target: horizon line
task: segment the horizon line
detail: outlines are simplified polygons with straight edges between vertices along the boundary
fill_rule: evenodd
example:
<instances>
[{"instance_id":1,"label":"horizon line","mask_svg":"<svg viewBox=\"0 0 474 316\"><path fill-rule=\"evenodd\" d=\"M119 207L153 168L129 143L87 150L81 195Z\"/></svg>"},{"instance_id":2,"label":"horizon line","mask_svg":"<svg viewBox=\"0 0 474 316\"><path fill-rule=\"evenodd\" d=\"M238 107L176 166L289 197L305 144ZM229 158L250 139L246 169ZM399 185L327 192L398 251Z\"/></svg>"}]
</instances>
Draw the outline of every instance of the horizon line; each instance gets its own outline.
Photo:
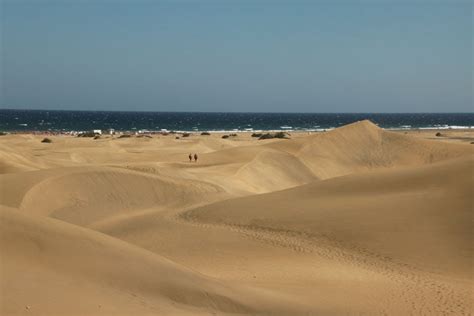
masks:
<instances>
[{"instance_id":1,"label":"horizon line","mask_svg":"<svg viewBox=\"0 0 474 316\"><path fill-rule=\"evenodd\" d=\"M474 111L470 112L403 112L335 112L279 112L251 111L241 111L243 112L235 111L182 111L171 111L137 110L87 110L65 109L24 109L4 108L0 108L0 111L46 111L69 112L106 112L129 113L191 113L214 114L229 114L227 113L236 114L474 114Z\"/></svg>"}]
</instances>

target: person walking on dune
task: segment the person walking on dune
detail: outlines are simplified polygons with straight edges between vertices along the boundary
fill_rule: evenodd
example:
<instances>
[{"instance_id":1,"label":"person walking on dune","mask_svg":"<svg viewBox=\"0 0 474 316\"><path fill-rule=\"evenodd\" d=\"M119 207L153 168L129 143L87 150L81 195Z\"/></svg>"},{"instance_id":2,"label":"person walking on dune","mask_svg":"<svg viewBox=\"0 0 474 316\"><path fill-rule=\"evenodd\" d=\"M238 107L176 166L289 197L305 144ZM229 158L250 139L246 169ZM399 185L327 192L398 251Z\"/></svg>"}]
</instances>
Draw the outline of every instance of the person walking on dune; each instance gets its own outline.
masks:
<instances>
[{"instance_id":1,"label":"person walking on dune","mask_svg":"<svg viewBox=\"0 0 474 316\"><path fill-rule=\"evenodd\" d=\"M189 157L189 161L192 162L192 157L193 159L191 152L188 157Z\"/></svg>"},{"instance_id":2,"label":"person walking on dune","mask_svg":"<svg viewBox=\"0 0 474 316\"><path fill-rule=\"evenodd\" d=\"M194 157L195 162L197 162L198 158L198 156L195 152Z\"/></svg>"}]
</instances>

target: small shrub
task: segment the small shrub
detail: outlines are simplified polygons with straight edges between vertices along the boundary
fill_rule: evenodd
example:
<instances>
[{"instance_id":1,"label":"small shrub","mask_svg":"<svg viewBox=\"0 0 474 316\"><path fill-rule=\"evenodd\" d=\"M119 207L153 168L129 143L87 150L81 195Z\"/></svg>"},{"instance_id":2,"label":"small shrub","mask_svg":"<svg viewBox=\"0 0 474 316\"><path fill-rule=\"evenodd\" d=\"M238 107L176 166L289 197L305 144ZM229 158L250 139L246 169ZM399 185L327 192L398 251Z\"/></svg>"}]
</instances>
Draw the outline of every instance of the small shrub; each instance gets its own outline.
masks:
<instances>
[{"instance_id":1,"label":"small shrub","mask_svg":"<svg viewBox=\"0 0 474 316\"><path fill-rule=\"evenodd\" d=\"M224 139L228 139L229 137L229 135L223 135L222 138Z\"/></svg>"},{"instance_id":2,"label":"small shrub","mask_svg":"<svg viewBox=\"0 0 474 316\"><path fill-rule=\"evenodd\" d=\"M52 143L52 140L48 138L45 138L40 142L45 143Z\"/></svg>"},{"instance_id":3,"label":"small shrub","mask_svg":"<svg viewBox=\"0 0 474 316\"><path fill-rule=\"evenodd\" d=\"M273 135L275 139L276 138L287 138L288 134L285 132L278 132Z\"/></svg>"},{"instance_id":4,"label":"small shrub","mask_svg":"<svg viewBox=\"0 0 474 316\"><path fill-rule=\"evenodd\" d=\"M285 132L278 132L273 134L269 133L264 134L259 137L259 140L271 139L276 138L283 139L287 139L289 134Z\"/></svg>"},{"instance_id":5,"label":"small shrub","mask_svg":"<svg viewBox=\"0 0 474 316\"><path fill-rule=\"evenodd\" d=\"M207 136L212 135L208 132L202 132L201 135L203 135Z\"/></svg>"},{"instance_id":6,"label":"small shrub","mask_svg":"<svg viewBox=\"0 0 474 316\"><path fill-rule=\"evenodd\" d=\"M101 138L101 136L100 135L96 135L96 137L95 135L93 139L96 140Z\"/></svg>"},{"instance_id":7,"label":"small shrub","mask_svg":"<svg viewBox=\"0 0 474 316\"><path fill-rule=\"evenodd\" d=\"M234 137L238 136L237 135L236 133L231 133L233 134L229 134L229 136Z\"/></svg>"},{"instance_id":8,"label":"small shrub","mask_svg":"<svg viewBox=\"0 0 474 316\"><path fill-rule=\"evenodd\" d=\"M266 134L262 134L259 138L259 140L272 139L274 138L273 134L267 133Z\"/></svg>"},{"instance_id":9,"label":"small shrub","mask_svg":"<svg viewBox=\"0 0 474 316\"><path fill-rule=\"evenodd\" d=\"M145 134L141 134L136 137L140 138L152 138L152 136Z\"/></svg>"},{"instance_id":10,"label":"small shrub","mask_svg":"<svg viewBox=\"0 0 474 316\"><path fill-rule=\"evenodd\" d=\"M437 137L441 137L444 135L442 133L438 132L434 135Z\"/></svg>"},{"instance_id":11,"label":"small shrub","mask_svg":"<svg viewBox=\"0 0 474 316\"><path fill-rule=\"evenodd\" d=\"M188 137L192 134L188 133L184 133L183 132L182 137Z\"/></svg>"},{"instance_id":12,"label":"small shrub","mask_svg":"<svg viewBox=\"0 0 474 316\"><path fill-rule=\"evenodd\" d=\"M253 137L260 137L264 134L260 133L254 133L250 136Z\"/></svg>"},{"instance_id":13,"label":"small shrub","mask_svg":"<svg viewBox=\"0 0 474 316\"><path fill-rule=\"evenodd\" d=\"M129 138L132 136L129 134L122 134L124 135L120 135L119 138Z\"/></svg>"},{"instance_id":14,"label":"small shrub","mask_svg":"<svg viewBox=\"0 0 474 316\"><path fill-rule=\"evenodd\" d=\"M5 132L0 132L0 136L4 136L8 134Z\"/></svg>"},{"instance_id":15,"label":"small shrub","mask_svg":"<svg viewBox=\"0 0 474 316\"><path fill-rule=\"evenodd\" d=\"M178 136L176 136L175 139L180 139L180 137Z\"/></svg>"}]
</instances>

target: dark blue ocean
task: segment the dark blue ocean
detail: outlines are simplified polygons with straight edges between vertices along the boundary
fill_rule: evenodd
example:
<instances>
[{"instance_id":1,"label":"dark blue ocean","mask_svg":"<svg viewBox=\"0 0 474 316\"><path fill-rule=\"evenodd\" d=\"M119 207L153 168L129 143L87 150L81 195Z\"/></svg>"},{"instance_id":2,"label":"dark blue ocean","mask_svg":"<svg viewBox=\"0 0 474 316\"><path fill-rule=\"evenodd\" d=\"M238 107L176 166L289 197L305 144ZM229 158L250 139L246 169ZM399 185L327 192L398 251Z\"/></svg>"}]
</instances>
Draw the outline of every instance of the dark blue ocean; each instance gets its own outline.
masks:
<instances>
[{"instance_id":1,"label":"dark blue ocean","mask_svg":"<svg viewBox=\"0 0 474 316\"><path fill-rule=\"evenodd\" d=\"M132 131L139 130L158 131L162 130L177 131L225 131L266 130L322 130L334 128L364 119L368 119L384 128L398 129L409 128L474 128L474 113L418 113L414 114L351 113L216 113L190 112L129 112L95 111L63 111L41 110L16 110L0 109L0 131L85 131L95 129L114 129L118 131Z\"/></svg>"}]
</instances>

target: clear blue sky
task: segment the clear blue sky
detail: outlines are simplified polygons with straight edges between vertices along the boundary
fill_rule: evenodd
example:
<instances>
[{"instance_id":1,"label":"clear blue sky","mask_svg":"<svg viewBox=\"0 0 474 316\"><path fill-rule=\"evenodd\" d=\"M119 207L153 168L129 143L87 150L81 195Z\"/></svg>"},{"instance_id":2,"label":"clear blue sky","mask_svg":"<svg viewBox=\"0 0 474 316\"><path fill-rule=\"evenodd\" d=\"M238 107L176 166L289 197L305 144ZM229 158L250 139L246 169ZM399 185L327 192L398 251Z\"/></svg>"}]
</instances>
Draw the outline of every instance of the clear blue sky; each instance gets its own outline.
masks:
<instances>
[{"instance_id":1,"label":"clear blue sky","mask_svg":"<svg viewBox=\"0 0 474 316\"><path fill-rule=\"evenodd\" d=\"M471 1L414 0L410 1L315 1L311 2L283 1L116 1L110 0L84 1L41 1L5 0L2 5L1 27L2 33L1 108L111 110L310 112L473 112L473 20L473 5Z\"/></svg>"}]
</instances>

